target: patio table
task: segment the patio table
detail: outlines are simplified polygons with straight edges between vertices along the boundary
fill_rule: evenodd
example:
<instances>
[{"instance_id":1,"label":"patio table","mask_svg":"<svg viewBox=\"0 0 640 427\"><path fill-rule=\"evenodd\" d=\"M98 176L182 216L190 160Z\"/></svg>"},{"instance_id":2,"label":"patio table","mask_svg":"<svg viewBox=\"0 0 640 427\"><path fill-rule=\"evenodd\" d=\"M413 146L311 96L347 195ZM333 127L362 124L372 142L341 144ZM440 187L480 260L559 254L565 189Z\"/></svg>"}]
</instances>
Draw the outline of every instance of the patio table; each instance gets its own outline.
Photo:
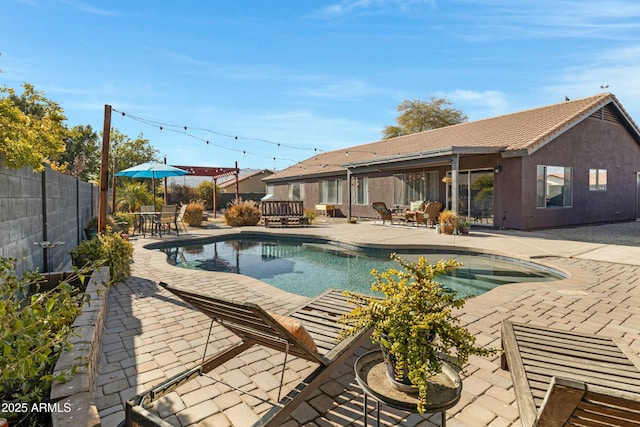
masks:
<instances>
[{"instance_id":1,"label":"patio table","mask_svg":"<svg viewBox=\"0 0 640 427\"><path fill-rule=\"evenodd\" d=\"M146 239L146 235L147 227L151 226L151 235L155 234L153 226L154 220L158 218L161 212L134 212L135 217L134 234L136 230L142 233Z\"/></svg>"}]
</instances>

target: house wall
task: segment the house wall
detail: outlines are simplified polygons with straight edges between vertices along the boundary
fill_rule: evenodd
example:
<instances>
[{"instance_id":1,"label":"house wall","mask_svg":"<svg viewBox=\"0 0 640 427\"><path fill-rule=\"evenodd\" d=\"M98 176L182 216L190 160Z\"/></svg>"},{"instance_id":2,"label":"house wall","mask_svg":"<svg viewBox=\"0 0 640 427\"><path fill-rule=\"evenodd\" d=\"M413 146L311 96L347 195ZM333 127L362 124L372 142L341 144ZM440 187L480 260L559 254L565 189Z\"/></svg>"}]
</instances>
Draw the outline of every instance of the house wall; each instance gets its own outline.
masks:
<instances>
[{"instance_id":1,"label":"house wall","mask_svg":"<svg viewBox=\"0 0 640 427\"><path fill-rule=\"evenodd\" d=\"M622 125L608 121L592 118L588 118L531 155L522 158L522 202L521 224L507 221L505 226L512 228L532 229L604 222L632 220L637 218L636 187L636 174L640 168L640 146ZM536 171L537 165L562 166L569 166L573 168L573 206L565 208L536 208ZM607 191L589 191L589 169L607 169Z\"/></svg>"},{"instance_id":2,"label":"house wall","mask_svg":"<svg viewBox=\"0 0 640 427\"><path fill-rule=\"evenodd\" d=\"M239 193L259 193L266 194L266 187L262 179L267 177L273 173L269 171L263 171L253 175L244 177L238 181L238 189ZM221 185L220 186L221 190L226 193L235 193L236 190L235 185L235 177Z\"/></svg>"}]
</instances>

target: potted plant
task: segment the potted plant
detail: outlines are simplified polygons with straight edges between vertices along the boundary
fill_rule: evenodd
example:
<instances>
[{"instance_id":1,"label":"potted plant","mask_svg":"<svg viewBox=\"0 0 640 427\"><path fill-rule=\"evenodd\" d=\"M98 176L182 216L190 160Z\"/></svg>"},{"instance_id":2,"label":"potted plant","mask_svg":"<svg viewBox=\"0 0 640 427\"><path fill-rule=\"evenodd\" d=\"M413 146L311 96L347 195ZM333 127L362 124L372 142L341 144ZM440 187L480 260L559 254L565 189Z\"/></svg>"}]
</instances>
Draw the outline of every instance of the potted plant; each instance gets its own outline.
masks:
<instances>
[{"instance_id":1,"label":"potted plant","mask_svg":"<svg viewBox=\"0 0 640 427\"><path fill-rule=\"evenodd\" d=\"M440 229L443 234L453 234L457 228L458 220L458 215L454 212L450 210L445 210L439 214L439 219L440 225Z\"/></svg>"},{"instance_id":2,"label":"potted plant","mask_svg":"<svg viewBox=\"0 0 640 427\"><path fill-rule=\"evenodd\" d=\"M470 355L490 355L496 353L495 349L476 347L475 342L476 338L465 328L461 326L455 310L463 307L468 297L459 298L454 291L444 287L435 280L436 276L445 274L461 266L455 260L442 260L431 266L423 256L415 263L406 261L395 254L390 255L404 270L389 269L383 272L372 270L375 281L370 289L382 293L384 297L369 296L346 291L349 301L355 305L354 309L339 320L346 326L338 339L343 339L364 328L372 328L372 342L380 344L386 361L394 365L391 371L394 380L402 382L405 375L411 387L418 395L418 411L423 413L427 400L428 379L441 372L445 362L462 370Z\"/></svg>"},{"instance_id":3,"label":"potted plant","mask_svg":"<svg viewBox=\"0 0 640 427\"><path fill-rule=\"evenodd\" d=\"M472 223L471 217L463 216L458 218L458 229L460 233L464 235L468 235L470 231Z\"/></svg>"}]
</instances>

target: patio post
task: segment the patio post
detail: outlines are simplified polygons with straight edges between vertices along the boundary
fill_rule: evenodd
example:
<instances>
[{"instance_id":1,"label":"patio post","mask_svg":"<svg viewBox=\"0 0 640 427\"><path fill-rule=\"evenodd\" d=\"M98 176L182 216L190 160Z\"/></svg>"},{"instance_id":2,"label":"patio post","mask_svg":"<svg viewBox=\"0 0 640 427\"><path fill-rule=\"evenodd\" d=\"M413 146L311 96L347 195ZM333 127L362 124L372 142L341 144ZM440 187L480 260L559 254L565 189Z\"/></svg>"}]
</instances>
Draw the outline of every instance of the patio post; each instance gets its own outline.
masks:
<instances>
[{"instance_id":1,"label":"patio post","mask_svg":"<svg viewBox=\"0 0 640 427\"><path fill-rule=\"evenodd\" d=\"M109 153L110 137L111 117L112 107L109 105L105 105L104 114L103 139L100 174L100 186L98 204L98 231L106 231L107 209L108 177L108 170L109 164L108 159Z\"/></svg>"},{"instance_id":2,"label":"patio post","mask_svg":"<svg viewBox=\"0 0 640 427\"><path fill-rule=\"evenodd\" d=\"M348 191L347 198L348 206L347 217L347 221L350 222L351 221L352 211L352 174L351 169L347 169L347 181ZM335 210L333 215L334 217L335 215Z\"/></svg>"},{"instance_id":3,"label":"patio post","mask_svg":"<svg viewBox=\"0 0 640 427\"><path fill-rule=\"evenodd\" d=\"M458 213L458 200L459 196L458 191L458 178L459 158L459 154L451 157L451 176L452 180L451 185L451 209L454 213Z\"/></svg>"}]
</instances>

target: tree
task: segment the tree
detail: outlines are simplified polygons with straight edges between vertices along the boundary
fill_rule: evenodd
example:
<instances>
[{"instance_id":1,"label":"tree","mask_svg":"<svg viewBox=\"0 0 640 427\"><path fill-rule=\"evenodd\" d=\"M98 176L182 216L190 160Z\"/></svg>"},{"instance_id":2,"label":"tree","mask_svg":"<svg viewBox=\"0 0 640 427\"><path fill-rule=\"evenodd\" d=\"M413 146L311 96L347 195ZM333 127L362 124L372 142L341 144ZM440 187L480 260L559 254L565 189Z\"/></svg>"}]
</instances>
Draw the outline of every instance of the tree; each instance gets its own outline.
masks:
<instances>
[{"instance_id":1,"label":"tree","mask_svg":"<svg viewBox=\"0 0 640 427\"><path fill-rule=\"evenodd\" d=\"M157 160L158 152L150 143L148 139L144 139L142 132L138 135L137 139L132 140L127 136L121 133L116 129L112 127L110 135L109 165L111 174L112 172L114 155L117 161L117 171L129 168L148 161Z\"/></svg>"},{"instance_id":2,"label":"tree","mask_svg":"<svg viewBox=\"0 0 640 427\"><path fill-rule=\"evenodd\" d=\"M210 181L202 181L196 189L196 193L199 199L203 201L206 209L213 209L213 188L214 184ZM216 201L219 206L219 202L220 204L221 191L220 187L216 185Z\"/></svg>"},{"instance_id":3,"label":"tree","mask_svg":"<svg viewBox=\"0 0 640 427\"><path fill-rule=\"evenodd\" d=\"M454 108L448 108L453 104L444 98L439 98L431 97L429 102L418 100L404 100L396 109L401 113L396 119L397 125L384 126L383 135L383 139L387 139L435 129L466 122L468 118L462 111Z\"/></svg>"},{"instance_id":4,"label":"tree","mask_svg":"<svg viewBox=\"0 0 640 427\"><path fill-rule=\"evenodd\" d=\"M73 176L77 176L84 181L97 180L99 175L101 148L98 139L98 134L94 131L90 125L77 125L69 130L65 139L65 150L59 158L59 169L63 172Z\"/></svg>"},{"instance_id":5,"label":"tree","mask_svg":"<svg viewBox=\"0 0 640 427\"><path fill-rule=\"evenodd\" d=\"M0 88L0 94L7 95L0 98L0 151L6 156L6 166L12 168L30 167L35 171L43 170L42 162L46 160L57 160L64 150L64 139L67 130L63 123L66 119L63 113L63 109L56 103L46 98L43 93L35 90L34 86L26 83L23 85L24 91L19 97L14 90L5 86Z\"/></svg>"}]
</instances>

